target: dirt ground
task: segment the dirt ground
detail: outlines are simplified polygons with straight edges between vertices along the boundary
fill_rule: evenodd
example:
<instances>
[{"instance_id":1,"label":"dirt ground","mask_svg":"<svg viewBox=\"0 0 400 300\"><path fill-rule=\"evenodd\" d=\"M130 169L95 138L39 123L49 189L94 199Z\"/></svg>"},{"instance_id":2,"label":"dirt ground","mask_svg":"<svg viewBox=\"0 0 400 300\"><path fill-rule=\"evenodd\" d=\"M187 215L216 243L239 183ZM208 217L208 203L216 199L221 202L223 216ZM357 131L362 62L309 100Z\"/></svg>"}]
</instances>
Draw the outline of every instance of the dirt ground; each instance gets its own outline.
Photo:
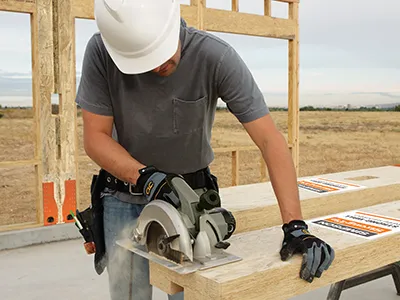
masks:
<instances>
[{"instance_id":1,"label":"dirt ground","mask_svg":"<svg viewBox=\"0 0 400 300\"><path fill-rule=\"evenodd\" d=\"M312 175L388 165L400 163L400 114L395 112L300 112L300 176ZM0 204L2 208L0 212L0 225L35 221L36 208L35 187L35 167L14 167L12 168L0 168ZM28 111L19 112L3 111L4 117L0 119L0 161L8 161L34 159L34 133L33 122ZM218 111L213 131L212 144L214 148L221 147L254 145L236 118L226 111ZM258 151L240 152L240 184L246 184L259 182L260 176L260 155ZM80 208L85 208L89 203L89 187L91 176L98 171L97 165L90 161L82 160L79 164L78 177L78 204ZM225 187L231 185L231 158L230 153L217 153L211 168L215 175L218 176L221 187ZM287 112L272 112L273 119L286 138L287 130ZM85 155L82 145L82 120L78 117L79 155Z\"/></svg>"}]
</instances>

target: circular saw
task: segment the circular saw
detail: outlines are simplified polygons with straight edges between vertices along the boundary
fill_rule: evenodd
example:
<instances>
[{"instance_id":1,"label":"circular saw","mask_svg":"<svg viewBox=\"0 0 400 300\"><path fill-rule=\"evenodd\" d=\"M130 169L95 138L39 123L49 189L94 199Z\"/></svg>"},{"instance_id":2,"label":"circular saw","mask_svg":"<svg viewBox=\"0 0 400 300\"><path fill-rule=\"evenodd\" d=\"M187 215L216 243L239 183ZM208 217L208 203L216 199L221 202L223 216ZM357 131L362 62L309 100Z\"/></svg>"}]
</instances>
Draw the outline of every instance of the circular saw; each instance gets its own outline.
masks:
<instances>
[{"instance_id":1,"label":"circular saw","mask_svg":"<svg viewBox=\"0 0 400 300\"><path fill-rule=\"evenodd\" d=\"M169 178L168 180L173 192L161 199L154 200L146 205L141 213L133 230L131 240L119 241L120 245L135 253L161 264L181 274L185 274L241 260L241 258L224 251L231 245L227 241L234 232L236 227L235 219L232 213L221 207L221 201L218 193L214 190L209 190L197 192L191 188L181 176L176 175Z\"/></svg>"}]
</instances>

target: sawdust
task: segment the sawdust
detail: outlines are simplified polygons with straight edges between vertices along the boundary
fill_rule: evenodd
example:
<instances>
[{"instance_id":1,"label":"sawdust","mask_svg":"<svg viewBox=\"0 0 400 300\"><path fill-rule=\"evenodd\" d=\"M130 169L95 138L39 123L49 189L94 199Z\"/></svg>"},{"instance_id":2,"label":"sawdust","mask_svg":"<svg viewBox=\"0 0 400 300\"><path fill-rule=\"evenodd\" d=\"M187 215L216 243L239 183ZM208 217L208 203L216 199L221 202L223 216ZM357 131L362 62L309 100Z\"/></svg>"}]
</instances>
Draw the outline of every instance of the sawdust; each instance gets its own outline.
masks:
<instances>
[{"instance_id":1,"label":"sawdust","mask_svg":"<svg viewBox=\"0 0 400 300\"><path fill-rule=\"evenodd\" d=\"M149 251L149 255L150 254L162 260L164 260L176 265L184 266L183 255L181 257L181 261L179 262L177 262L168 258L164 256L162 256L152 251Z\"/></svg>"}]
</instances>

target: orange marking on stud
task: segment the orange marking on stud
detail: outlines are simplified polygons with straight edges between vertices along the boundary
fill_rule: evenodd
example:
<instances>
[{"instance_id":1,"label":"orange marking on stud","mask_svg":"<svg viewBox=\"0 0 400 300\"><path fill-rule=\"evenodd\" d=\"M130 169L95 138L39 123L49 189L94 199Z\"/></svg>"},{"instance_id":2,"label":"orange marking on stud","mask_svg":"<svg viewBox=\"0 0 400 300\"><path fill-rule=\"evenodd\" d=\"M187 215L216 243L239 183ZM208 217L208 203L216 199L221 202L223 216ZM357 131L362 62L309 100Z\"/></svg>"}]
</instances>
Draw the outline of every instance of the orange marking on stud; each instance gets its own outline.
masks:
<instances>
[{"instance_id":1,"label":"orange marking on stud","mask_svg":"<svg viewBox=\"0 0 400 300\"><path fill-rule=\"evenodd\" d=\"M54 194L54 183L52 182L44 182L42 183L43 193L43 204L44 224L45 226L52 225L54 225L58 223L58 210L55 199Z\"/></svg>"},{"instance_id":2,"label":"orange marking on stud","mask_svg":"<svg viewBox=\"0 0 400 300\"><path fill-rule=\"evenodd\" d=\"M73 218L70 215L70 211L73 211L75 214L76 208L76 180L66 180L65 183L65 196L62 209L63 211L63 221L66 223L70 223L75 222Z\"/></svg>"}]
</instances>

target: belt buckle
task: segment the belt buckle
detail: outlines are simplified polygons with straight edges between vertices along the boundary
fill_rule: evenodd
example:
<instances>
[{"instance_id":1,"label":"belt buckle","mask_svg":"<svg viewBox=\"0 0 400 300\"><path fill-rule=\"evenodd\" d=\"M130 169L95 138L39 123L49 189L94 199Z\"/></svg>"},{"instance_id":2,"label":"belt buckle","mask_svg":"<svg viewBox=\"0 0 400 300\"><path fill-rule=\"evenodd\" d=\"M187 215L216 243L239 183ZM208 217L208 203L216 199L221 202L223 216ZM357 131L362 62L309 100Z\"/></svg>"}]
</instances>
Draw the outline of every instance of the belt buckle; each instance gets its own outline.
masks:
<instances>
[{"instance_id":1,"label":"belt buckle","mask_svg":"<svg viewBox=\"0 0 400 300\"><path fill-rule=\"evenodd\" d=\"M131 183L128 183L128 189L130 194L134 196L141 196L144 194L142 193L138 193L134 192L134 188L137 187ZM126 182L125 184L127 184Z\"/></svg>"}]
</instances>

